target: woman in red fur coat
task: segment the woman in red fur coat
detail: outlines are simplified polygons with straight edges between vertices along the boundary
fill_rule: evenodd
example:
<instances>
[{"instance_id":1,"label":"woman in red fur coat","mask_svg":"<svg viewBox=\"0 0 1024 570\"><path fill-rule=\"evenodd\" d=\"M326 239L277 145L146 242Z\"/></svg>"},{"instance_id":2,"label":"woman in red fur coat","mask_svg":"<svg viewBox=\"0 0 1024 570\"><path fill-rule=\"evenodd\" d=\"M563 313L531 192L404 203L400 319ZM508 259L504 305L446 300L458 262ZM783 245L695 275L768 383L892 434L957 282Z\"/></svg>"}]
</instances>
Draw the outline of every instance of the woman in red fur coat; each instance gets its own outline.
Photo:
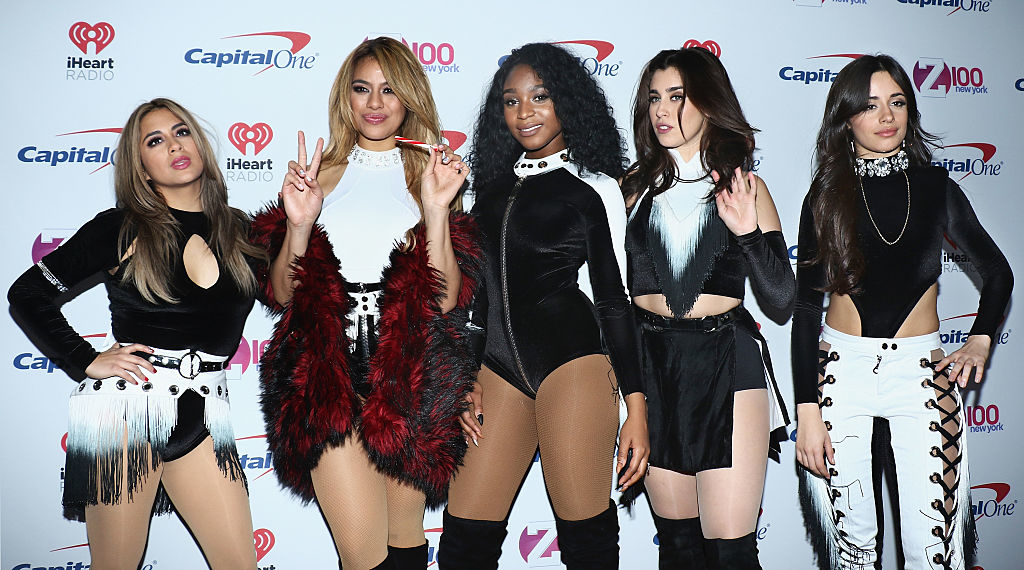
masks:
<instances>
[{"instance_id":1,"label":"woman in red fur coat","mask_svg":"<svg viewBox=\"0 0 1024 570\"><path fill-rule=\"evenodd\" d=\"M348 56L338 73L330 95L330 138L325 150L320 139L308 164L303 133L299 132L299 161L290 163L278 205L261 212L254 221L254 242L266 245L274 260L262 279L280 317L261 364L262 406L280 483L306 501L316 499L324 513L345 570L426 568L428 551L423 528L424 507L444 502L448 484L467 447L457 423L464 396L471 390L476 372L469 344L468 307L479 280L481 256L472 219L461 211L460 191L469 168L443 144L427 149L396 146L395 135L434 143L442 137L427 78L409 48L389 37L364 41Z\"/></svg>"}]
</instances>

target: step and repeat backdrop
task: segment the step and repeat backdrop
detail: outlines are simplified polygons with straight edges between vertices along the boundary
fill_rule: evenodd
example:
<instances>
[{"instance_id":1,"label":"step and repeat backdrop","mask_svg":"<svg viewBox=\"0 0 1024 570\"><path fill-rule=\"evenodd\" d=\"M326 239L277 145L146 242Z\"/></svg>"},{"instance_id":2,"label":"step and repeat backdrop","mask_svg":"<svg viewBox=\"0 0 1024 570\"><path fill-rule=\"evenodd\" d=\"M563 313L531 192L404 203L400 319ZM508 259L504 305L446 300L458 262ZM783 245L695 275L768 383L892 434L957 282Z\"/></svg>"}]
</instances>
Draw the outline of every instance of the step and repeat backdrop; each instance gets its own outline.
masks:
<instances>
[{"instance_id":1,"label":"step and repeat backdrop","mask_svg":"<svg viewBox=\"0 0 1024 570\"><path fill-rule=\"evenodd\" d=\"M963 186L980 218L1020 275L1024 275L1020 233L1024 88L1024 4L1010 0L686 0L669 3L551 2L531 6L470 2L290 3L216 3L142 8L139 3L63 2L8 5L0 30L5 53L0 164L7 177L0 284L5 288L27 267L53 249L94 214L113 205L112 165L119 130L135 105L159 95L174 98L205 120L236 207L252 210L277 196L288 160L295 158L295 132L327 137L328 89L344 57L364 38L386 34L402 40L416 53L431 81L450 146L467 152L483 90L502 57L522 43L547 40L567 46L605 89L628 138L631 103L642 65L660 49L699 44L719 55L729 71L749 121L759 128L756 168L773 193L794 260L799 207L811 177L813 144L828 88L841 67L859 54L883 52L895 55L913 77L925 128L944 137L935 159ZM67 395L75 384L33 345L8 315L0 321L0 423L3 460L0 464L0 570L81 569L90 567L85 525L61 518ZM1024 348L1024 316L1011 309L1000 331L984 387L965 393L974 513L981 539L978 569L1020 568L1018 499L1024 494L1024 463L1018 448L1024 433L1024 397L1013 355ZM334 545L316 506L303 507L278 487L257 403L259 359L273 323L258 307L251 314L229 372L234 427L250 490L259 568L291 570L336 567ZM763 567L808 570L816 567L799 511L792 440L783 445L781 463L770 463L757 535ZM554 523L539 468L532 468L511 515L501 568L561 567ZM940 334L947 352L963 343L977 307L977 272L970 259L951 243L943 254L939 304ZM143 567L148 570L206 567L201 553L178 517L155 518ZM655 568L658 562L655 532L645 502L632 516L620 511L622 568ZM106 342L109 320L103 287L94 287L63 307L77 330L100 346ZM789 325L765 318L748 293L748 302L771 346L778 375L790 406ZM896 567L896 534L886 507L883 559L887 568ZM441 524L440 512L429 512L425 520L433 567Z\"/></svg>"}]
</instances>

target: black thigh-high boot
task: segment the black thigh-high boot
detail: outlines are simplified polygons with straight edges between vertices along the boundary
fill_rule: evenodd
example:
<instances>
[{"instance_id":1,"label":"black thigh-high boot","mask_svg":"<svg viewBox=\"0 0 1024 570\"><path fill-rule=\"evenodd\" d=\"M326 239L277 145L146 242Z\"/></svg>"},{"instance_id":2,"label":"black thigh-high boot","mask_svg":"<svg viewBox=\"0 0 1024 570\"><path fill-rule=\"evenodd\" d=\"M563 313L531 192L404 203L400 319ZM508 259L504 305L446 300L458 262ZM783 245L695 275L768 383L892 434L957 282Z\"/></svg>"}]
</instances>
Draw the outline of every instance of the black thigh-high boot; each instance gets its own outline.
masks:
<instances>
[{"instance_id":1,"label":"black thigh-high boot","mask_svg":"<svg viewBox=\"0 0 1024 570\"><path fill-rule=\"evenodd\" d=\"M618 534L619 528L615 504L611 501L608 509L593 517L578 521L567 521L556 517L556 524L561 560L568 570L617 570L619 559Z\"/></svg>"},{"instance_id":2,"label":"black thigh-high boot","mask_svg":"<svg viewBox=\"0 0 1024 570\"><path fill-rule=\"evenodd\" d=\"M708 567L713 570L717 569L740 570L761 570L758 558L756 539L753 532L744 536L733 539L713 539L707 541L708 555Z\"/></svg>"},{"instance_id":3,"label":"black thigh-high boot","mask_svg":"<svg viewBox=\"0 0 1024 570\"><path fill-rule=\"evenodd\" d=\"M394 563L390 551L387 556L381 563L374 567L369 570L398 570ZM339 569L344 570L344 568L339 560Z\"/></svg>"},{"instance_id":4,"label":"black thigh-high boot","mask_svg":"<svg viewBox=\"0 0 1024 570\"><path fill-rule=\"evenodd\" d=\"M446 508L443 514L443 531L439 542L438 561L438 570L496 570L501 553L501 547L507 533L507 520L495 521L465 519L451 515Z\"/></svg>"},{"instance_id":5,"label":"black thigh-high boot","mask_svg":"<svg viewBox=\"0 0 1024 570\"><path fill-rule=\"evenodd\" d=\"M659 542L659 570L707 570L704 552L704 539L699 518L677 519L666 519L652 513L655 525L657 529Z\"/></svg>"},{"instance_id":6,"label":"black thigh-high boot","mask_svg":"<svg viewBox=\"0 0 1024 570\"><path fill-rule=\"evenodd\" d=\"M423 570L427 569L429 549L428 542L422 545L414 547L395 547L388 544L388 557L393 563L395 570Z\"/></svg>"}]
</instances>

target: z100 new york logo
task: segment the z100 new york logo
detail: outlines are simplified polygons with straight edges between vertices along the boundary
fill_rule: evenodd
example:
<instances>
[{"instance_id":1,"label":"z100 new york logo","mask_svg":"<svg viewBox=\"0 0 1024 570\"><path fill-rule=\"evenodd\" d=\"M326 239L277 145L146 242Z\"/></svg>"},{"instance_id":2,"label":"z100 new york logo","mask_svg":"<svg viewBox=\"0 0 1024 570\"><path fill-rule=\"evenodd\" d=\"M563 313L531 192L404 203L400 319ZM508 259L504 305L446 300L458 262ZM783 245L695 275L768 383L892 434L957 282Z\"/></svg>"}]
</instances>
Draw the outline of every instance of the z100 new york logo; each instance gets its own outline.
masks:
<instances>
[{"instance_id":1,"label":"z100 new york logo","mask_svg":"<svg viewBox=\"0 0 1024 570\"><path fill-rule=\"evenodd\" d=\"M950 92L968 95L988 94L988 89L984 82L984 76L981 68L963 65L959 66L950 66L941 58L930 58L924 57L918 59L912 71L914 84L921 95L925 97L946 98Z\"/></svg>"},{"instance_id":2,"label":"z100 new york logo","mask_svg":"<svg viewBox=\"0 0 1024 570\"><path fill-rule=\"evenodd\" d=\"M71 25L68 33L70 41L84 56L88 56L90 45L94 56L98 56L114 41L115 33L114 27L109 22L99 22L95 24L80 21ZM74 54L67 57L65 74L67 80L106 81L114 79L114 69L115 61L113 57L95 58L84 57Z\"/></svg>"},{"instance_id":3,"label":"z100 new york logo","mask_svg":"<svg viewBox=\"0 0 1024 570\"><path fill-rule=\"evenodd\" d=\"M814 7L820 7L827 3L830 5L841 5L852 6L859 5L863 6L868 4L868 0L793 0L795 5Z\"/></svg>"}]
</instances>

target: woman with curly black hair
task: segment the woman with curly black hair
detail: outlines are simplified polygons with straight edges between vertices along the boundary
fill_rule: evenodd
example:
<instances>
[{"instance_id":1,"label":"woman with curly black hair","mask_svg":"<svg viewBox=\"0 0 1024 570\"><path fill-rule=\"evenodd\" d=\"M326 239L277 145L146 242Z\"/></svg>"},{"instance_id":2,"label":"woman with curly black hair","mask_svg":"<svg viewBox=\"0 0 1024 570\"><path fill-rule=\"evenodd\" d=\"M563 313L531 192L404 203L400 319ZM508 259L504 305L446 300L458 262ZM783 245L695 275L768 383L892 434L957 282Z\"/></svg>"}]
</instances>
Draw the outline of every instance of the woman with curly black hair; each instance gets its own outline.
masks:
<instances>
[{"instance_id":1,"label":"woman with curly black hair","mask_svg":"<svg viewBox=\"0 0 1024 570\"><path fill-rule=\"evenodd\" d=\"M639 323L651 429L651 467L645 485L658 532L660 568L759 568L755 535L772 430L787 424L763 335L743 303L747 276L763 301L779 312L788 311L795 296L795 281L777 211L765 183L751 171L755 129L747 123L726 71L718 58L703 48L661 51L645 66L635 98L633 120L638 162L630 168L623 185L631 212L626 239L630 268L629 285Z\"/></svg>"},{"instance_id":2,"label":"woman with curly black hair","mask_svg":"<svg viewBox=\"0 0 1024 570\"><path fill-rule=\"evenodd\" d=\"M512 503L539 446L545 482L555 515L562 562L569 568L618 568L617 514L609 499L621 385L628 413L619 438L618 484L629 487L644 474L648 452L646 415L634 321L624 286L624 202L614 178L624 174L623 143L602 90L568 51L550 44L529 44L514 51L495 73L478 118L473 149L475 212L485 236L487 292L473 312L487 332L482 365L470 402L472 408L462 415L463 429L474 442L452 484L438 561L444 569L496 569ZM595 303L578 289L577 273L587 263Z\"/></svg>"},{"instance_id":3,"label":"woman with curly black hair","mask_svg":"<svg viewBox=\"0 0 1024 570\"><path fill-rule=\"evenodd\" d=\"M968 567L976 537L970 503L967 450L960 392L972 375L979 382L1010 296L1014 279L1007 260L979 222L963 191L944 169L931 164L933 137L923 130L912 85L904 69L889 55L866 55L843 67L830 89L816 147L817 168L800 219L797 303L793 321L792 353L798 424L795 456L800 464L802 505L822 560L832 568L875 568L877 523L872 481L872 430L875 416L888 420L898 485L901 535L906 568L952 569ZM976 318L964 346L944 356L938 333L937 299L941 249L947 239L968 255L984 281Z\"/></svg>"}]
</instances>

